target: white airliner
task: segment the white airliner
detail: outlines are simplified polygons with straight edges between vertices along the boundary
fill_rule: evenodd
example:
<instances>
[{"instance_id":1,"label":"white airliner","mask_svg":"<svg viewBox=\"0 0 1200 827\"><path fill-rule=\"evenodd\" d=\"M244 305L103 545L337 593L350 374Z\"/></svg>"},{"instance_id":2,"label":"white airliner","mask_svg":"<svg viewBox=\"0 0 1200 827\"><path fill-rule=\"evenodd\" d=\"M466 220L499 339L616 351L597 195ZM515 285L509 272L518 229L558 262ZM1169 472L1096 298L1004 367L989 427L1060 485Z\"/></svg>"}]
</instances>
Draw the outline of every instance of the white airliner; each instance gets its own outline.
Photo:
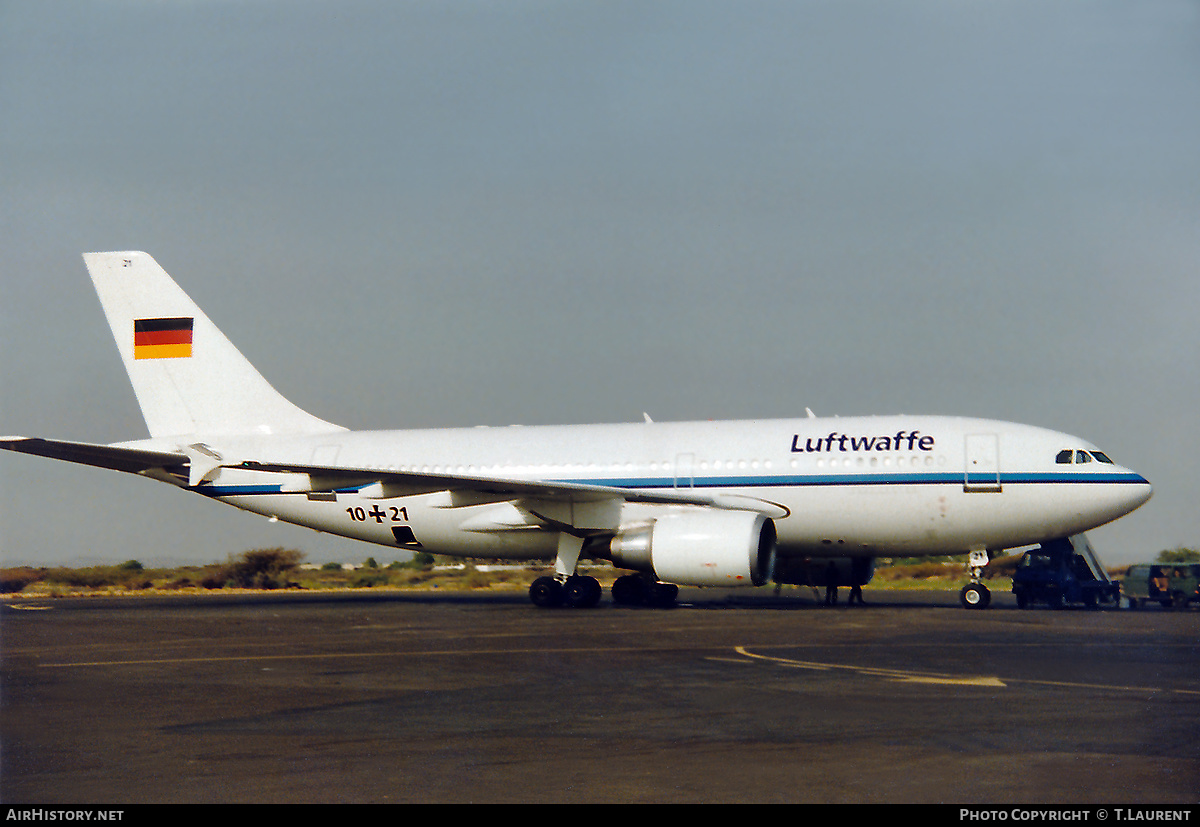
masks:
<instances>
[{"instance_id":1,"label":"white airliner","mask_svg":"<svg viewBox=\"0 0 1200 827\"><path fill-rule=\"evenodd\" d=\"M973 582L962 591L963 606L984 608L990 598L978 575L992 553L1079 534L1130 513L1152 496L1148 481L1077 437L1035 427L980 419L910 416L661 423L650 420L621 424L353 432L304 412L275 391L149 254L138 252L108 252L83 255L152 437L107 446L14 436L0 438L5 449L139 474L269 517L394 548L463 557L554 560L555 576L535 580L529 594L538 606L594 607L602 597L599 581L576 573L580 559L603 559L631 573L615 580L611 595L618 604L670 605L679 586L761 585L770 582L820 585L834 575L842 585L869 581L875 557L970 553Z\"/></svg>"}]
</instances>

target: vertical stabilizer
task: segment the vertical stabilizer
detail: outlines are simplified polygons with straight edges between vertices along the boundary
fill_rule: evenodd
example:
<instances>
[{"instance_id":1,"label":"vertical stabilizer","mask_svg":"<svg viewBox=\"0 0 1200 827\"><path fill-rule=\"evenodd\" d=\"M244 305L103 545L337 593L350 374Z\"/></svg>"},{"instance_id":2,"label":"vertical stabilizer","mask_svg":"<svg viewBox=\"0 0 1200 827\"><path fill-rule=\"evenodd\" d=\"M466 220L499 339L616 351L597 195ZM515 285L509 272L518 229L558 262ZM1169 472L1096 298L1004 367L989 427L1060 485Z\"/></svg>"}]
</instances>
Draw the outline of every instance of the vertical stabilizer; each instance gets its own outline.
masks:
<instances>
[{"instance_id":1,"label":"vertical stabilizer","mask_svg":"<svg viewBox=\"0 0 1200 827\"><path fill-rule=\"evenodd\" d=\"M306 413L276 392L150 255L143 252L104 252L84 254L85 263L95 286L152 437L217 434L303 434L345 430Z\"/></svg>"}]
</instances>

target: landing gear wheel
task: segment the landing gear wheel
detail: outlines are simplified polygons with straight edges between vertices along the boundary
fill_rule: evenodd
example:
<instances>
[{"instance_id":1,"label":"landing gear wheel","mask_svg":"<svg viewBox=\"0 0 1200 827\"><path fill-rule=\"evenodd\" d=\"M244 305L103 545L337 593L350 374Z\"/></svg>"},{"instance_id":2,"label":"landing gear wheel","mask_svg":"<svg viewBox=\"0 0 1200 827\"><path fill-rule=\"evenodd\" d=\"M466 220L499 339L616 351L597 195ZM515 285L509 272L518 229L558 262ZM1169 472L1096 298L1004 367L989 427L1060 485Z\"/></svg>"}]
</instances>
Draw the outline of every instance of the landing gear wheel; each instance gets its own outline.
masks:
<instances>
[{"instance_id":1,"label":"landing gear wheel","mask_svg":"<svg viewBox=\"0 0 1200 827\"><path fill-rule=\"evenodd\" d=\"M539 577L530 585L529 596L534 605L543 608L552 608L562 605L564 598L564 587L552 577Z\"/></svg>"},{"instance_id":2,"label":"landing gear wheel","mask_svg":"<svg viewBox=\"0 0 1200 827\"><path fill-rule=\"evenodd\" d=\"M990 591L983 584L973 583L964 587L960 593L960 601L963 607L969 609L986 609L990 603Z\"/></svg>"},{"instance_id":3,"label":"landing gear wheel","mask_svg":"<svg viewBox=\"0 0 1200 827\"><path fill-rule=\"evenodd\" d=\"M566 605L575 608L591 608L597 606L602 596L602 587L596 578L588 576L571 576L567 580L563 590L563 598Z\"/></svg>"},{"instance_id":4,"label":"landing gear wheel","mask_svg":"<svg viewBox=\"0 0 1200 827\"><path fill-rule=\"evenodd\" d=\"M678 585L655 581L641 575L626 575L615 579L611 590L614 602L621 605L642 606L661 608L669 608L674 606L679 592Z\"/></svg>"},{"instance_id":5,"label":"landing gear wheel","mask_svg":"<svg viewBox=\"0 0 1200 827\"><path fill-rule=\"evenodd\" d=\"M679 590L677 585L668 583L657 582L650 588L648 596L647 604L654 607L661 608L669 608L674 607L677 599Z\"/></svg>"},{"instance_id":6,"label":"landing gear wheel","mask_svg":"<svg viewBox=\"0 0 1200 827\"><path fill-rule=\"evenodd\" d=\"M625 575L616 579L611 587L611 591L614 602L620 605L640 605L644 603L646 598L646 587L642 578L635 575Z\"/></svg>"}]
</instances>

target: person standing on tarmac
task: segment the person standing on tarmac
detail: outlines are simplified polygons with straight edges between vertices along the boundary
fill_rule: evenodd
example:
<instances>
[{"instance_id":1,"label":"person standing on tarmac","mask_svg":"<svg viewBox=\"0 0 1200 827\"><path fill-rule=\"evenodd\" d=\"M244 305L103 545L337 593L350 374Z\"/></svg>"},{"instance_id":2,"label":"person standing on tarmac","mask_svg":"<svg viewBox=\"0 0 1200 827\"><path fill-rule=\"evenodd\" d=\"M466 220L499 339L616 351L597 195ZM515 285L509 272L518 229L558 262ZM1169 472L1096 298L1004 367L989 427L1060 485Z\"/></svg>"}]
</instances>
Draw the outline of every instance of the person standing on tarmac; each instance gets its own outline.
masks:
<instances>
[{"instance_id":1,"label":"person standing on tarmac","mask_svg":"<svg viewBox=\"0 0 1200 827\"><path fill-rule=\"evenodd\" d=\"M828 564L825 577L826 581L825 606L831 606L836 605L837 601L838 579L838 572L836 564L831 560Z\"/></svg>"},{"instance_id":2,"label":"person standing on tarmac","mask_svg":"<svg viewBox=\"0 0 1200 827\"><path fill-rule=\"evenodd\" d=\"M852 559L850 573L851 581L848 599L848 605L865 605L862 592L862 585L870 580L871 574L869 559L859 557Z\"/></svg>"}]
</instances>

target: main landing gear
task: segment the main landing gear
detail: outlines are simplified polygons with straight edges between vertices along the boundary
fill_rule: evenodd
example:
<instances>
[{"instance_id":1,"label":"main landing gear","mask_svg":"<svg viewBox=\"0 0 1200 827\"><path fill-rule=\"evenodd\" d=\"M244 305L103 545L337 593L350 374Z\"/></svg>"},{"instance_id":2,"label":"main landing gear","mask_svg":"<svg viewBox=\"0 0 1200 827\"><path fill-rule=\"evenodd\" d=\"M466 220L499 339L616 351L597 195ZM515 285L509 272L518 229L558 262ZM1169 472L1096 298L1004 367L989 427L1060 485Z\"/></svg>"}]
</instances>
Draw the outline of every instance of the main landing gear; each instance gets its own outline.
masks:
<instances>
[{"instance_id":1,"label":"main landing gear","mask_svg":"<svg viewBox=\"0 0 1200 827\"><path fill-rule=\"evenodd\" d=\"M572 575L562 580L549 576L537 578L529 588L530 600L538 607L549 608L564 606L575 608L591 608L597 606L602 596L602 587L597 579L589 576Z\"/></svg>"},{"instance_id":2,"label":"main landing gear","mask_svg":"<svg viewBox=\"0 0 1200 827\"><path fill-rule=\"evenodd\" d=\"M598 605L602 595L601 585L596 578L576 574L576 570L584 541L583 537L564 532L559 535L554 577L539 577L531 584L529 592L531 601L538 607L550 608L562 606L577 608L590 608Z\"/></svg>"},{"instance_id":3,"label":"main landing gear","mask_svg":"<svg viewBox=\"0 0 1200 827\"><path fill-rule=\"evenodd\" d=\"M571 575L564 579L548 576L537 578L530 587L529 594L534 605L543 608L592 608L599 604L602 596L602 588L597 578L580 575ZM619 605L667 608L674 606L677 599L679 590L677 585L657 581L652 577L641 575L626 575L615 579L611 590L614 603Z\"/></svg>"},{"instance_id":4,"label":"main landing gear","mask_svg":"<svg viewBox=\"0 0 1200 827\"><path fill-rule=\"evenodd\" d=\"M558 551L555 562L555 576L538 577L530 586L529 595L535 606L546 608L566 607L575 608L591 608L597 606L602 596L602 588L597 578L577 574L576 570L584 539L564 532L559 535ZM611 589L614 602L620 605L638 605L658 607L669 607L674 605L678 595L678 586L657 581L652 575L626 575L616 579Z\"/></svg>"}]
</instances>

